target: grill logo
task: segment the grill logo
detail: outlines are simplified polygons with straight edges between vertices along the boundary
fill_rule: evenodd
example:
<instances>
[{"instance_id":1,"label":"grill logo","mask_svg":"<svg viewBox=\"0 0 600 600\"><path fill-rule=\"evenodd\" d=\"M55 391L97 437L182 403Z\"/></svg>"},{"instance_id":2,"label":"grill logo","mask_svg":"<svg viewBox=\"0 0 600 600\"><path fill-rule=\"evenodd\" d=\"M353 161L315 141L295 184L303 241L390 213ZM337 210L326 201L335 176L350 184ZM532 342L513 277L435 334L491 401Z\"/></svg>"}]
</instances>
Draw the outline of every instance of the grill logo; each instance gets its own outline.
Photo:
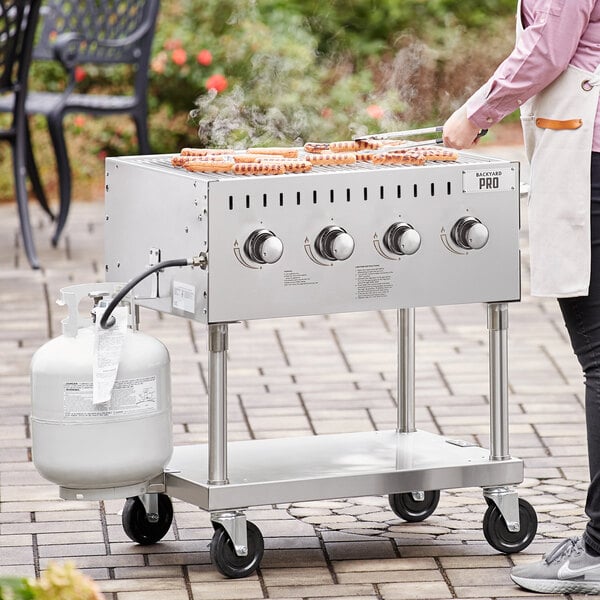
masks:
<instances>
[{"instance_id":1,"label":"grill logo","mask_svg":"<svg viewBox=\"0 0 600 600\"><path fill-rule=\"evenodd\" d=\"M500 178L502 175L502 171L493 171L495 172L481 173L476 174L479 180L479 190L495 190L499 189L500 185Z\"/></svg>"},{"instance_id":2,"label":"grill logo","mask_svg":"<svg viewBox=\"0 0 600 600\"><path fill-rule=\"evenodd\" d=\"M510 191L516 189L516 183L517 173L515 167L510 166L503 168L498 168L487 170L468 170L463 171L463 193L498 192Z\"/></svg>"}]
</instances>

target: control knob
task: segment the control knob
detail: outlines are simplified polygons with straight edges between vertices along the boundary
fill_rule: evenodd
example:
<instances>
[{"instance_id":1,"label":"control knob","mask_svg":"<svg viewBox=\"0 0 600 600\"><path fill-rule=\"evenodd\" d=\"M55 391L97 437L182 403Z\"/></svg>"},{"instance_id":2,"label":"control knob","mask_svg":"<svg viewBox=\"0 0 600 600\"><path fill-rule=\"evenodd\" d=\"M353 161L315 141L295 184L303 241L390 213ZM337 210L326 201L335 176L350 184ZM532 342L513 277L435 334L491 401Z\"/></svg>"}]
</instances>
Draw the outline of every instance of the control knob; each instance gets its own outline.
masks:
<instances>
[{"instance_id":1,"label":"control knob","mask_svg":"<svg viewBox=\"0 0 600 600\"><path fill-rule=\"evenodd\" d=\"M475 217L468 216L462 218L457 221L452 230L451 235L452 239L456 245L464 249L481 249L487 244L489 237L489 231L485 225Z\"/></svg>"},{"instance_id":2,"label":"control knob","mask_svg":"<svg viewBox=\"0 0 600 600\"><path fill-rule=\"evenodd\" d=\"M383 241L385 248L394 254L401 255L410 255L414 254L419 250L421 243L421 236L411 225L403 222L397 222L388 228L383 237Z\"/></svg>"},{"instance_id":3,"label":"control knob","mask_svg":"<svg viewBox=\"0 0 600 600\"><path fill-rule=\"evenodd\" d=\"M245 243L244 250L248 257L253 261L260 264L272 264L277 262L281 257L283 253L283 243L272 231L265 229L261 229L253 232L248 238Z\"/></svg>"},{"instance_id":4,"label":"control knob","mask_svg":"<svg viewBox=\"0 0 600 600\"><path fill-rule=\"evenodd\" d=\"M329 226L321 231L318 235L315 242L315 247L317 251L323 258L333 261L342 261L348 259L353 253L355 245L353 237L342 228L337 226Z\"/></svg>"}]
</instances>

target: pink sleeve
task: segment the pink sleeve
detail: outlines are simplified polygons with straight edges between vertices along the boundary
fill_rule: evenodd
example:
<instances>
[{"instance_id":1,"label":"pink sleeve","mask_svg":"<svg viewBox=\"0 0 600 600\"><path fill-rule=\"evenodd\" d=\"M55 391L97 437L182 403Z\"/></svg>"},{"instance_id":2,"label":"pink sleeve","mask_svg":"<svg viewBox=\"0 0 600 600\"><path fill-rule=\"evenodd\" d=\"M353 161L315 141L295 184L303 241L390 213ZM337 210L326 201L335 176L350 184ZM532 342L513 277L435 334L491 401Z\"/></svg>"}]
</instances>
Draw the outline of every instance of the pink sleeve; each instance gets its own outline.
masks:
<instances>
[{"instance_id":1,"label":"pink sleeve","mask_svg":"<svg viewBox=\"0 0 600 600\"><path fill-rule=\"evenodd\" d=\"M467 116L472 123L482 128L488 127L515 110L524 102L542 90L567 68L578 47L580 38L587 26L595 2L589 0L567 1L565 9L565 0L523 0L524 8L532 18L532 22L520 35L512 52L499 66L491 78L467 102Z\"/></svg>"}]
</instances>

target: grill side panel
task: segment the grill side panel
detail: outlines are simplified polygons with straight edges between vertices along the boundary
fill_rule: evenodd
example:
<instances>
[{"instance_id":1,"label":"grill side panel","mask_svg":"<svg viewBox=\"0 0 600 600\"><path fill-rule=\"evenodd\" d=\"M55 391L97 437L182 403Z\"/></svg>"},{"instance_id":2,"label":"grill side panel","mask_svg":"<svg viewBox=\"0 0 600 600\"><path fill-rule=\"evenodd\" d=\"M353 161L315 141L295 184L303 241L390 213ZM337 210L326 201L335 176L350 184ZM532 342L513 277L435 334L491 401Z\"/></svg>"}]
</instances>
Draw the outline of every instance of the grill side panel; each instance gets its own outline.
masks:
<instances>
[{"instance_id":1,"label":"grill side panel","mask_svg":"<svg viewBox=\"0 0 600 600\"><path fill-rule=\"evenodd\" d=\"M160 260L165 260L191 257L208 250L208 218L207 214L208 182L173 169L167 169L150 161L126 159L106 159L105 277L107 281L126 282ZM206 321L208 274L199 268L182 267L167 269L142 281L133 291L141 306L202 321ZM160 257L154 255L158 249Z\"/></svg>"}]
</instances>

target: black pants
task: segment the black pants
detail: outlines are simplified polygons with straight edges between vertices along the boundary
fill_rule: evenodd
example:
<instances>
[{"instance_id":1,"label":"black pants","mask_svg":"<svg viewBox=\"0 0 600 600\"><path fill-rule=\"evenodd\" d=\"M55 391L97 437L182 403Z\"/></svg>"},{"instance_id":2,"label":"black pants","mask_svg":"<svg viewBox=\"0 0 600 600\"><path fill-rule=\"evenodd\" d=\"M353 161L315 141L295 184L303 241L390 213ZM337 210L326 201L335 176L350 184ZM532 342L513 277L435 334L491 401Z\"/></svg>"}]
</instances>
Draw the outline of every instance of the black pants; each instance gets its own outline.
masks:
<instances>
[{"instance_id":1,"label":"black pants","mask_svg":"<svg viewBox=\"0 0 600 600\"><path fill-rule=\"evenodd\" d=\"M570 338L573 349L582 367L585 381L585 404L590 480L585 509L589 519L584 536L586 544L600 554L600 153L593 152L592 156L591 173L591 250L592 254L590 287L588 296L582 297L560 298L559 303Z\"/></svg>"}]
</instances>

